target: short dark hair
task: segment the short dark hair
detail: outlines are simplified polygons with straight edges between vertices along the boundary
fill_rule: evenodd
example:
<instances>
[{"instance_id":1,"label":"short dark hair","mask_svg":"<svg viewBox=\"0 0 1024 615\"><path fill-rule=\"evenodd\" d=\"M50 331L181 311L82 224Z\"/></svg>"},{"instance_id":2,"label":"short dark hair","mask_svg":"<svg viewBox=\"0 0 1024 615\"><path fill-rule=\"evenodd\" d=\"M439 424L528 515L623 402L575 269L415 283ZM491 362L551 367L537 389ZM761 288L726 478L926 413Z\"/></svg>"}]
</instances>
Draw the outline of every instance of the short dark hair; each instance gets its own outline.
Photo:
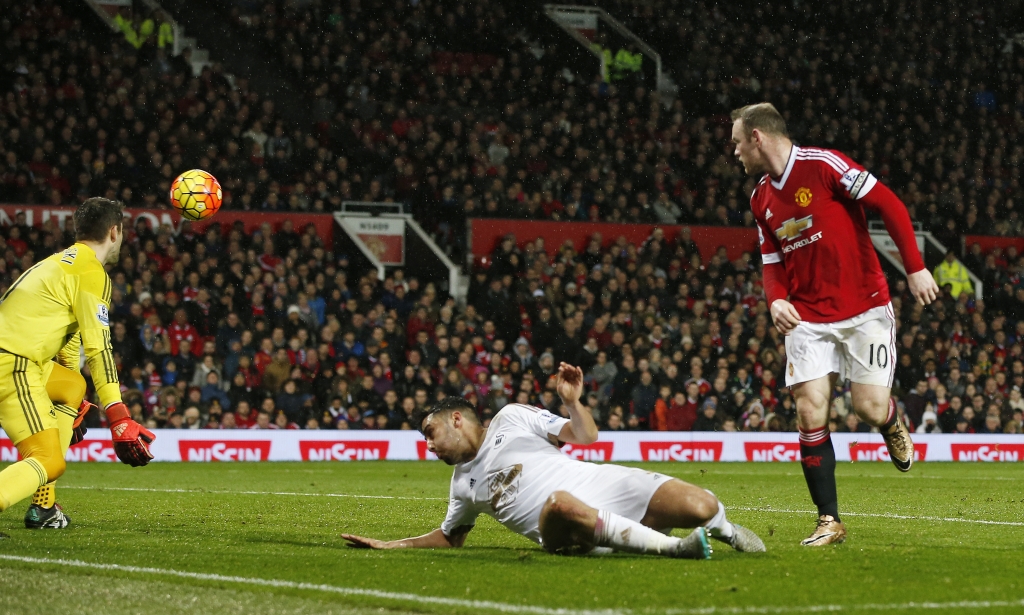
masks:
<instances>
[{"instance_id":1,"label":"short dark hair","mask_svg":"<svg viewBox=\"0 0 1024 615\"><path fill-rule=\"evenodd\" d=\"M78 207L73 216L77 241L88 241L103 242L112 227L116 226L120 228L123 224L124 212L124 207L121 202L99 197L94 197L86 200Z\"/></svg>"},{"instance_id":2,"label":"short dark hair","mask_svg":"<svg viewBox=\"0 0 1024 615\"><path fill-rule=\"evenodd\" d=\"M760 103L745 106L731 112L732 121L742 120L745 136L749 139L754 128L764 132L788 137L788 133L784 119L777 109L770 103Z\"/></svg>"},{"instance_id":3,"label":"short dark hair","mask_svg":"<svg viewBox=\"0 0 1024 615\"><path fill-rule=\"evenodd\" d=\"M448 396L443 399L421 410L414 412L412 417L417 430L423 433L423 425L426 419L433 415L451 414L453 412L458 411L462 412L464 416L470 416L472 420L479 421L477 416L475 407L467 400L459 396Z\"/></svg>"}]
</instances>

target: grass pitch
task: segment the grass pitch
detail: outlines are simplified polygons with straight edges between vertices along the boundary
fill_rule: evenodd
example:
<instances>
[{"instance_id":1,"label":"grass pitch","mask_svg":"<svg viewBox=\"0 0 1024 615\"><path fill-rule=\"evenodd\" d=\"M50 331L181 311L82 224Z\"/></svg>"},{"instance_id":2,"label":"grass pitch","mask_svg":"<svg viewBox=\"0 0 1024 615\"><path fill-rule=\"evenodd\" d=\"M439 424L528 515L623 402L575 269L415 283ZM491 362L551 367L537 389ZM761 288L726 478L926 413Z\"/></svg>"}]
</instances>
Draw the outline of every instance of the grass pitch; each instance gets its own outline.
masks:
<instances>
[{"instance_id":1,"label":"grass pitch","mask_svg":"<svg viewBox=\"0 0 1024 615\"><path fill-rule=\"evenodd\" d=\"M27 501L0 516L0 613L37 613L46 610L74 613L246 613L515 613L579 615L586 613L679 614L891 611L1024 613L1024 468L1018 465L921 464L904 476L887 464L842 464L838 470L841 510L850 535L845 545L811 550L797 544L812 528L814 518L798 464L647 464L643 466L714 490L726 505L732 519L759 532L768 547L767 554L740 554L716 542L712 561L698 562L626 555L568 558L551 556L483 516L461 550L374 551L349 549L338 535L343 531L389 539L421 534L438 527L445 514L450 468L438 462L362 462L358 463L158 464L135 470L119 465L73 464L58 485L58 497L74 524L64 531L27 531L21 523Z\"/></svg>"}]
</instances>

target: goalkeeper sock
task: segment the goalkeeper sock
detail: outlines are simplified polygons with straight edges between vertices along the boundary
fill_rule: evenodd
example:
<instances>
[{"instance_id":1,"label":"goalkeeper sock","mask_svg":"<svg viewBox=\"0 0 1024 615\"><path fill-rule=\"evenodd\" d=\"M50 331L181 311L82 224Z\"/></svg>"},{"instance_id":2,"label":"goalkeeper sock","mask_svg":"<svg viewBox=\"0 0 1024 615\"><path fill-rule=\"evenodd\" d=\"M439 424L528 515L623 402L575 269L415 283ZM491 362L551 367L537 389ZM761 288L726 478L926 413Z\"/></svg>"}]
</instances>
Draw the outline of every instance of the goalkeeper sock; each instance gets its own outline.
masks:
<instances>
[{"instance_id":1,"label":"goalkeeper sock","mask_svg":"<svg viewBox=\"0 0 1024 615\"><path fill-rule=\"evenodd\" d=\"M734 534L734 528L732 523L727 520L724 506L719 500L718 505L718 512L704 525L712 537L727 541L731 539Z\"/></svg>"},{"instance_id":2,"label":"goalkeeper sock","mask_svg":"<svg viewBox=\"0 0 1024 615\"><path fill-rule=\"evenodd\" d=\"M55 503L55 482L49 482L39 487L32 497L32 504L45 508L51 508Z\"/></svg>"},{"instance_id":3,"label":"goalkeeper sock","mask_svg":"<svg viewBox=\"0 0 1024 615\"><path fill-rule=\"evenodd\" d=\"M46 470L38 460L29 458L10 465L0 473L0 513L31 495L42 485L46 484L48 480Z\"/></svg>"},{"instance_id":4,"label":"goalkeeper sock","mask_svg":"<svg viewBox=\"0 0 1024 615\"><path fill-rule=\"evenodd\" d=\"M53 404L57 414L57 419L62 456L66 456L72 435L74 421L77 415L77 410L63 404ZM55 480L43 485L38 488L32 498L32 503L45 508L52 508L56 501L55 488Z\"/></svg>"},{"instance_id":5,"label":"goalkeeper sock","mask_svg":"<svg viewBox=\"0 0 1024 615\"><path fill-rule=\"evenodd\" d=\"M668 536L658 531L609 511L599 510L595 530L595 542L598 547L609 547L619 551L641 554L647 553L671 556L675 553L682 541L676 537Z\"/></svg>"},{"instance_id":6,"label":"goalkeeper sock","mask_svg":"<svg viewBox=\"0 0 1024 615\"><path fill-rule=\"evenodd\" d=\"M835 453L827 426L822 428L808 431L801 428L799 432L801 459L804 474L812 500L817 507L819 515L829 515L839 522L835 473L836 464Z\"/></svg>"}]
</instances>

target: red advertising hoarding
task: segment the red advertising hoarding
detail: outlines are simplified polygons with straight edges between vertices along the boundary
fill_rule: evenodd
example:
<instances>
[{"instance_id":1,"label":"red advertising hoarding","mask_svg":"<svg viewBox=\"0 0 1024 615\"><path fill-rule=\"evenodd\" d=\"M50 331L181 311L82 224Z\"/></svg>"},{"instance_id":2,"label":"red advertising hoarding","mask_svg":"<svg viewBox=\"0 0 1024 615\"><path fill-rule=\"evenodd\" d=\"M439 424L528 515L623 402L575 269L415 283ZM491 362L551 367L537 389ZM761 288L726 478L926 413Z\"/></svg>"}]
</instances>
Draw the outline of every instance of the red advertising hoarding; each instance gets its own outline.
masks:
<instances>
[{"instance_id":1,"label":"red advertising hoarding","mask_svg":"<svg viewBox=\"0 0 1024 615\"><path fill-rule=\"evenodd\" d=\"M382 460L386 458L390 443L386 440L362 440L354 441L320 440L304 440L299 442L300 457L304 461L333 461Z\"/></svg>"},{"instance_id":2,"label":"red advertising hoarding","mask_svg":"<svg viewBox=\"0 0 1024 615\"><path fill-rule=\"evenodd\" d=\"M744 442L744 448L747 461L758 462L787 462L800 461L801 457L800 450L800 444L797 442L765 442L758 441L754 442Z\"/></svg>"},{"instance_id":3,"label":"red advertising hoarding","mask_svg":"<svg viewBox=\"0 0 1024 615\"><path fill-rule=\"evenodd\" d=\"M595 442L587 445L567 443L561 449L563 453L570 457L578 460L596 462L606 462L611 461L614 449L614 442Z\"/></svg>"},{"instance_id":4,"label":"red advertising hoarding","mask_svg":"<svg viewBox=\"0 0 1024 615\"><path fill-rule=\"evenodd\" d=\"M269 458L271 446L271 440L182 440L178 442L181 461L190 461L208 462L215 461L221 462L240 461L264 461Z\"/></svg>"},{"instance_id":5,"label":"red advertising hoarding","mask_svg":"<svg viewBox=\"0 0 1024 615\"><path fill-rule=\"evenodd\" d=\"M642 460L650 462L657 461L678 461L682 462L703 461L720 461L722 454L723 442L660 441L639 441L639 447Z\"/></svg>"},{"instance_id":6,"label":"red advertising hoarding","mask_svg":"<svg viewBox=\"0 0 1024 615\"><path fill-rule=\"evenodd\" d=\"M955 443L951 445L951 452L953 461L1004 462L1018 462L1024 459L1024 444L998 443L981 441L976 443Z\"/></svg>"},{"instance_id":7,"label":"red advertising hoarding","mask_svg":"<svg viewBox=\"0 0 1024 615\"><path fill-rule=\"evenodd\" d=\"M520 248L539 237L545 239L545 249L551 256L568 240L579 251L585 250L591 237L596 233L600 233L605 247L612 244L621 236L626 238L629 243L638 245L648 238L656 227L663 229L666 239L671 242L675 240L684 226L679 225L623 224L576 222L528 221L500 219L471 219L472 254L478 256L488 255L501 243L501 238L510 233L514 234ZM745 252L757 253L758 247L757 231L753 228L734 227L690 226L692 239L697 245L704 259L709 259L722 245L726 248L730 260L735 260Z\"/></svg>"},{"instance_id":8,"label":"red advertising hoarding","mask_svg":"<svg viewBox=\"0 0 1024 615\"><path fill-rule=\"evenodd\" d=\"M872 461L891 462L891 458L888 452L887 446L883 443L864 443L858 442L849 444L851 461L857 462L868 461ZM928 444L924 443L915 442L914 451L914 462L926 461Z\"/></svg>"}]
</instances>

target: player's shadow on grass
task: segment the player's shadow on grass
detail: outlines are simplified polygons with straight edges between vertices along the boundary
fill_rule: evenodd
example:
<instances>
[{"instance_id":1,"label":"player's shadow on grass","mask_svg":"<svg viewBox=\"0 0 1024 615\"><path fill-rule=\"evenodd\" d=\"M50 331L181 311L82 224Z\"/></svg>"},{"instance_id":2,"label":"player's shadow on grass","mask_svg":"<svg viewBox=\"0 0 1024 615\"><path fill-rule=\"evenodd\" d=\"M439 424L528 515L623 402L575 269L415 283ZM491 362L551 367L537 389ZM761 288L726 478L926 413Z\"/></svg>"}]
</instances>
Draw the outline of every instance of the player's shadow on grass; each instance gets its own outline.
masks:
<instances>
[{"instance_id":1,"label":"player's shadow on grass","mask_svg":"<svg viewBox=\"0 0 1024 615\"><path fill-rule=\"evenodd\" d=\"M248 537L245 542L256 544L267 544L314 548L338 550L345 550L346 546L343 542L305 541L297 540Z\"/></svg>"}]
</instances>

